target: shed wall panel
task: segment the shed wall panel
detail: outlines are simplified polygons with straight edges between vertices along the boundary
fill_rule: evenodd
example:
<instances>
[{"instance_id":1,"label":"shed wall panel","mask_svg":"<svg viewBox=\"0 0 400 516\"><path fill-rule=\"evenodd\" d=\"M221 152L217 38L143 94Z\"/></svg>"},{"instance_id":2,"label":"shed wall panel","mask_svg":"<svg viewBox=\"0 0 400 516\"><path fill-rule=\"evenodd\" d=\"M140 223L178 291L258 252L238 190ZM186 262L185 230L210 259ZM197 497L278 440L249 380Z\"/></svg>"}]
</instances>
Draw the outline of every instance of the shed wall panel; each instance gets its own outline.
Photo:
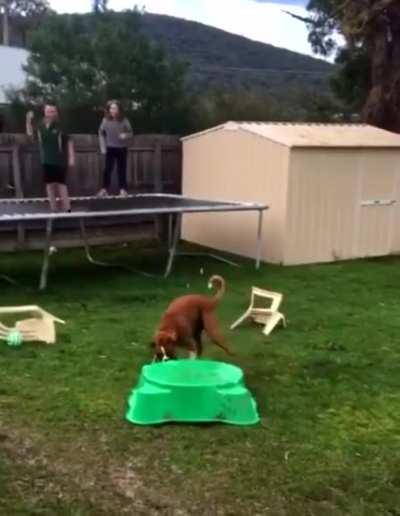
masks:
<instances>
[{"instance_id":1,"label":"shed wall panel","mask_svg":"<svg viewBox=\"0 0 400 516\"><path fill-rule=\"evenodd\" d=\"M286 147L268 142L264 138L241 132L222 130L207 134L195 139L184 141L183 148L183 193L187 196L266 203L272 207L265 214L263 235L264 239L262 255L263 260L279 263L283 257L282 251L284 238L287 173L289 152ZM185 240L221 250L249 257L255 257L256 227L257 215L252 213L184 215L182 236Z\"/></svg>"},{"instance_id":2,"label":"shed wall panel","mask_svg":"<svg viewBox=\"0 0 400 516\"><path fill-rule=\"evenodd\" d=\"M365 150L358 155L360 160L359 175L359 204L358 235L356 239L356 253L357 257L380 256L388 255L392 252L394 239L398 232L399 219L397 213L397 208L394 203L399 201L397 190L400 172L399 153L395 151L379 151Z\"/></svg>"},{"instance_id":3,"label":"shed wall panel","mask_svg":"<svg viewBox=\"0 0 400 516\"><path fill-rule=\"evenodd\" d=\"M295 264L321 262L327 262L354 257L354 240L356 236L356 226L358 206L358 164L353 151L347 150L298 149L292 150L291 157L287 213L287 225L285 233L285 239L284 264Z\"/></svg>"}]
</instances>

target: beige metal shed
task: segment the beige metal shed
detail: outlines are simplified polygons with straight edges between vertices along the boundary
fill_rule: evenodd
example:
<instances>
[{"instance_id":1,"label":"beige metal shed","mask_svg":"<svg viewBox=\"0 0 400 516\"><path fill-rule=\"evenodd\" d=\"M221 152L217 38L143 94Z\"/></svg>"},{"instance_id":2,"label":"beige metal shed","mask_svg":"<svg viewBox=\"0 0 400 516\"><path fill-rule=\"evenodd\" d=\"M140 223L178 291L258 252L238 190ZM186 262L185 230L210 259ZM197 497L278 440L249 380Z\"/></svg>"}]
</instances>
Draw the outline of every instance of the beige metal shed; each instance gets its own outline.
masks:
<instances>
[{"instance_id":1,"label":"beige metal shed","mask_svg":"<svg viewBox=\"0 0 400 516\"><path fill-rule=\"evenodd\" d=\"M263 234L264 239L262 257L264 261L288 265L321 262L400 253L400 135L395 134L366 125L247 123L229 123L183 138L183 194L191 197L262 202L268 204L270 208L266 213ZM243 256L253 257L256 216L251 214L231 214L186 215L183 222L182 235L185 240Z\"/></svg>"}]
</instances>

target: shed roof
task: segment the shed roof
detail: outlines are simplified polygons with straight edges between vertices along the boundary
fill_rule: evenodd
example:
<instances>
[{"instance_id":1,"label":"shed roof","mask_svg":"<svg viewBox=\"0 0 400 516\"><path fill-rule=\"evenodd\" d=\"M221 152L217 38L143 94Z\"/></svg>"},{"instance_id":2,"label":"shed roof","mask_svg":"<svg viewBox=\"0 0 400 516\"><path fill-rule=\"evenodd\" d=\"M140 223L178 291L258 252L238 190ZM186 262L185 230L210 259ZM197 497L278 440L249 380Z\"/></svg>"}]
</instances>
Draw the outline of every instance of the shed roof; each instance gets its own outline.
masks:
<instances>
[{"instance_id":1,"label":"shed roof","mask_svg":"<svg viewBox=\"0 0 400 516\"><path fill-rule=\"evenodd\" d=\"M265 138L273 142L289 147L310 147L371 148L400 148L400 135L365 124L306 124L284 123L244 122L228 122L219 126L194 134L182 139L183 141L215 131L223 130L242 131L251 133Z\"/></svg>"}]
</instances>

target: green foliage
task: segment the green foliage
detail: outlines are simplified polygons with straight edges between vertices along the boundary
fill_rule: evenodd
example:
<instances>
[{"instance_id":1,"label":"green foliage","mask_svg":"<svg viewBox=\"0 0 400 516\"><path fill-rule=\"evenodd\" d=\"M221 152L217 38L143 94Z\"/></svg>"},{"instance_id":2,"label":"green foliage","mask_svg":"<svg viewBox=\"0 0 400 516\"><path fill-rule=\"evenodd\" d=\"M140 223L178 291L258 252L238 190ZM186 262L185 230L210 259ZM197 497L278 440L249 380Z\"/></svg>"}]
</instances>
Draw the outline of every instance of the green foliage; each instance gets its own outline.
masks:
<instances>
[{"instance_id":1,"label":"green foliage","mask_svg":"<svg viewBox=\"0 0 400 516\"><path fill-rule=\"evenodd\" d=\"M2 32L2 38L3 44L12 44L14 40L13 34L18 32L23 42L25 42L26 31L35 27L45 15L50 12L50 6L48 0L2 0L0 3L0 16Z\"/></svg>"},{"instance_id":2,"label":"green foliage","mask_svg":"<svg viewBox=\"0 0 400 516\"><path fill-rule=\"evenodd\" d=\"M328 57L335 53L337 66L335 75L331 78L331 86L334 93L344 104L346 110L360 110L364 104L368 93L369 68L365 49L361 46L355 46L355 32L352 37L349 32L349 14L354 12L351 8L352 0L309 0L307 6L310 16L304 17L289 13L293 17L305 23L309 31L309 41L315 53ZM348 45L338 47L337 35L338 33L346 37Z\"/></svg>"},{"instance_id":3,"label":"green foliage","mask_svg":"<svg viewBox=\"0 0 400 516\"><path fill-rule=\"evenodd\" d=\"M196 126L196 130L200 130L226 122L228 120L252 120L257 121L278 119L279 108L276 99L266 94L262 95L251 92L240 90L229 93L223 90L215 90L203 95L199 95L196 99L192 114L193 118L193 126Z\"/></svg>"},{"instance_id":4,"label":"green foliage","mask_svg":"<svg viewBox=\"0 0 400 516\"><path fill-rule=\"evenodd\" d=\"M11 93L10 94L10 103L2 108L3 127L3 131L8 133L12 133L25 132L25 128L27 107L25 103L21 101L18 97Z\"/></svg>"},{"instance_id":5,"label":"green foliage","mask_svg":"<svg viewBox=\"0 0 400 516\"><path fill-rule=\"evenodd\" d=\"M337 113L340 112L340 108L330 95L319 95L311 91L294 89L288 89L279 96L255 91L247 91L242 89L230 93L223 90L214 90L202 95L197 96L192 107L192 127L196 130L200 130L220 124L229 120L238 121L260 121L325 122L332 121Z\"/></svg>"},{"instance_id":6,"label":"green foliage","mask_svg":"<svg viewBox=\"0 0 400 516\"><path fill-rule=\"evenodd\" d=\"M308 0L307 10L311 13L311 17L303 19L307 24L309 29L309 40L315 52L324 56L328 56L334 52L337 48L337 43L334 37L335 32L341 32L340 19L340 15L342 11L342 4L345 3L341 0Z\"/></svg>"},{"instance_id":7,"label":"green foliage","mask_svg":"<svg viewBox=\"0 0 400 516\"><path fill-rule=\"evenodd\" d=\"M398 86L399 82L400 48L400 5L398 0L377 0L373 2L361 2L357 0L309 0L307 7L310 14L308 18L296 17L307 23L309 30L309 39L316 52L325 55L336 52L338 72L332 83L334 92L343 100L348 109L362 111L364 121L386 129L400 131L400 95ZM338 48L335 33L340 33L345 41L344 48Z\"/></svg>"},{"instance_id":8,"label":"green foliage","mask_svg":"<svg viewBox=\"0 0 400 516\"><path fill-rule=\"evenodd\" d=\"M6 7L7 11L10 16L19 16L27 18L34 17L39 14L43 14L49 11L49 2L46 0L3 0L0 5Z\"/></svg>"},{"instance_id":9,"label":"green foliage","mask_svg":"<svg viewBox=\"0 0 400 516\"><path fill-rule=\"evenodd\" d=\"M361 47L352 50L348 48L341 49L337 57L336 62L339 66L338 71L331 81L332 88L337 97L342 100L347 108L353 112L360 112L365 103L371 86L370 75L370 62L366 50Z\"/></svg>"},{"instance_id":10,"label":"green foliage","mask_svg":"<svg viewBox=\"0 0 400 516\"><path fill-rule=\"evenodd\" d=\"M185 66L169 59L158 45L149 42L140 30L140 14L135 10L121 14L111 13L82 17L78 15L62 16L51 16L31 35L30 48L32 53L26 68L28 79L26 88L21 94L25 102L40 105L49 99L57 103L63 111L85 114L92 113L88 120L98 117L106 101L111 98L120 99L128 114L133 115L135 128L139 125L144 131L156 128L161 132L173 132L184 129L187 106L185 102ZM78 119L82 133L82 115Z\"/></svg>"}]
</instances>

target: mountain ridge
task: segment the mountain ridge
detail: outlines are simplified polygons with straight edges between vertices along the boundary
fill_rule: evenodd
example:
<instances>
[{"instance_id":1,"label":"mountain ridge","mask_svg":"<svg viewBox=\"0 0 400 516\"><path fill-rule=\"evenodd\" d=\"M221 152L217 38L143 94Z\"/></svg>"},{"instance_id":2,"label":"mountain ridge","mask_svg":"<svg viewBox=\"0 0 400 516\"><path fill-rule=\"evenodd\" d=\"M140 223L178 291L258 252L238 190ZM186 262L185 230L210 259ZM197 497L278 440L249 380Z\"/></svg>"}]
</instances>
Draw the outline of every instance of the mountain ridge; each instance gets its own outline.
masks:
<instances>
[{"instance_id":1,"label":"mountain ridge","mask_svg":"<svg viewBox=\"0 0 400 516\"><path fill-rule=\"evenodd\" d=\"M211 88L226 88L265 89L270 91L279 90L284 82L288 87L296 83L304 88L328 90L329 78L336 68L329 62L276 46L254 40L197 22L165 15L145 13L142 18L142 31L149 38L163 46L171 57L180 59L190 65L189 76L191 85L196 89Z\"/></svg>"}]
</instances>

